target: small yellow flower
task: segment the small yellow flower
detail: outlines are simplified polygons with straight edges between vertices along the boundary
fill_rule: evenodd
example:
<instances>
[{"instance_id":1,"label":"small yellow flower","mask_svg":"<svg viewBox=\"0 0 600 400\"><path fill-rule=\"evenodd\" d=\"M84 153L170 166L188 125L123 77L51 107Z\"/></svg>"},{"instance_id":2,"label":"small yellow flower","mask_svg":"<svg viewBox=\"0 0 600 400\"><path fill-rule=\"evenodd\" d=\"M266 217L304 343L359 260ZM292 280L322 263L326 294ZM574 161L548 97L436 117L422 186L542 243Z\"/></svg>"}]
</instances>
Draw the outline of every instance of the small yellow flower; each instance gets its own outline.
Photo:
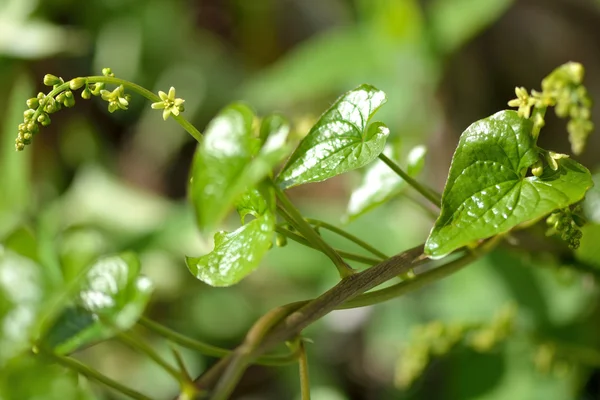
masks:
<instances>
[{"instance_id":1,"label":"small yellow flower","mask_svg":"<svg viewBox=\"0 0 600 400\"><path fill-rule=\"evenodd\" d=\"M525 118L529 118L531 114L531 107L536 103L536 99L530 96L525 88L521 87L515 87L515 93L517 98L509 101L508 104L511 107L518 107L518 115Z\"/></svg>"},{"instance_id":2,"label":"small yellow flower","mask_svg":"<svg viewBox=\"0 0 600 400\"><path fill-rule=\"evenodd\" d=\"M165 120L172 114L176 116L185 110L183 104L185 100L175 97L176 92L174 87L171 87L168 94L162 91L159 91L158 94L161 100L160 102L155 102L150 106L154 109L163 109L163 119Z\"/></svg>"}]
</instances>

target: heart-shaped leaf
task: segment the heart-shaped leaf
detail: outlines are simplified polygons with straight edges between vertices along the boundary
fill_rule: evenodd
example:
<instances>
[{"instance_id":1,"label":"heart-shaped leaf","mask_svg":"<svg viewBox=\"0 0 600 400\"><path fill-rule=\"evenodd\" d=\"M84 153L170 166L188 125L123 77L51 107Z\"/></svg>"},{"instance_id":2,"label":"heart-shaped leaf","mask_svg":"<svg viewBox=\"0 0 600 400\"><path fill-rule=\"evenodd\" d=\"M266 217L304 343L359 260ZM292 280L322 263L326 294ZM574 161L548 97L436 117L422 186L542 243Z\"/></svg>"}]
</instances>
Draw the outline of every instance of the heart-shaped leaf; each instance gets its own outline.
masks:
<instances>
[{"instance_id":1,"label":"heart-shaped leaf","mask_svg":"<svg viewBox=\"0 0 600 400\"><path fill-rule=\"evenodd\" d=\"M263 126L261 136L266 140L259 151L260 140L252 135L253 112L246 106L239 104L234 104L221 111L210 123L205 133L203 141L198 145L192 170L192 181L190 187L190 196L196 212L199 228L210 230L220 223L233 206L234 201L243 193L257 184L271 173L272 169L288 155L290 150L286 142L290 126L280 117L275 121L269 118Z\"/></svg>"},{"instance_id":2,"label":"heart-shaped leaf","mask_svg":"<svg viewBox=\"0 0 600 400\"><path fill-rule=\"evenodd\" d=\"M88 271L75 300L76 306L68 308L60 315L46 335L43 344L52 348L58 353L69 353L87 344L107 339L119 332L131 328L141 316L151 296L153 286L149 279L140 275L140 264L138 259L133 253L124 253L117 256L105 257L95 262Z\"/></svg>"},{"instance_id":3,"label":"heart-shaped leaf","mask_svg":"<svg viewBox=\"0 0 600 400\"><path fill-rule=\"evenodd\" d=\"M40 266L30 260L0 246L0 369L9 360L29 348L30 348L36 326L38 314L44 299L42 275Z\"/></svg>"},{"instance_id":4,"label":"heart-shaped leaf","mask_svg":"<svg viewBox=\"0 0 600 400\"><path fill-rule=\"evenodd\" d=\"M528 168L539 160L539 150L531 137L532 121L518 117L516 111L502 111L469 126L462 135L452 161L448 179L443 193L441 213L432 230L425 246L425 253L432 257L441 257L474 241L505 232L522 223L534 221L559 208L563 208L581 200L592 185L591 175L587 169L571 159L558 160L558 168L555 172L548 165L540 177L526 176Z\"/></svg>"},{"instance_id":5,"label":"heart-shaped leaf","mask_svg":"<svg viewBox=\"0 0 600 400\"><path fill-rule=\"evenodd\" d=\"M255 218L232 233L222 232L216 233L214 238L215 244L213 251L203 257L186 257L186 261L189 271L200 280L212 286L229 286L238 282L258 267L261 260L272 244L275 226L274 203L272 188L252 189L240 197L236 203L239 212L243 223L246 216L250 213Z\"/></svg>"},{"instance_id":6,"label":"heart-shaped leaf","mask_svg":"<svg viewBox=\"0 0 600 400\"><path fill-rule=\"evenodd\" d=\"M382 204L401 193L406 186L406 182L401 178L382 161L376 160L373 164L369 166L363 178L361 185L352 192L347 209L347 219L351 221ZM408 164L407 173L413 177L419 174L423 167L426 150L424 146L417 146L410 151L408 158ZM398 161L398 155L394 148L388 145L383 152L393 160Z\"/></svg>"},{"instance_id":7,"label":"heart-shaped leaf","mask_svg":"<svg viewBox=\"0 0 600 400\"><path fill-rule=\"evenodd\" d=\"M382 152L390 130L383 124L378 122L368 124L375 113L386 101L385 93L369 85L362 85L357 88L343 95L323 114L315 125L301 142L278 177L277 182L284 189L306 183L322 181L351 170L359 168L371 162Z\"/></svg>"}]
</instances>

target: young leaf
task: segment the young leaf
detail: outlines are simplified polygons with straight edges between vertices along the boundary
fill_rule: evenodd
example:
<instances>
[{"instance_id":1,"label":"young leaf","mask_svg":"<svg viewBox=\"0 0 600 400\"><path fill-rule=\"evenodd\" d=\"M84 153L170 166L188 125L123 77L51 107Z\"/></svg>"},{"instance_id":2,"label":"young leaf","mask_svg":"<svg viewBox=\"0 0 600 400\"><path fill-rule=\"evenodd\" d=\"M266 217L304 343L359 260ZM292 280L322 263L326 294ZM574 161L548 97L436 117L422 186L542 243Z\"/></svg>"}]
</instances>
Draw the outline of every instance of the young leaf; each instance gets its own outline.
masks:
<instances>
[{"instance_id":1,"label":"young leaf","mask_svg":"<svg viewBox=\"0 0 600 400\"><path fill-rule=\"evenodd\" d=\"M376 160L365 173L362 184L352 194L347 209L347 216L348 220L353 220L398 195L406 187L406 182L401 178L384 163L380 160ZM417 146L411 150L408 156L408 174L414 177L419 174L423 167L426 150L424 146ZM393 160L398 161L398 156L392 147L387 145L384 153Z\"/></svg>"},{"instance_id":2,"label":"young leaf","mask_svg":"<svg viewBox=\"0 0 600 400\"><path fill-rule=\"evenodd\" d=\"M190 272L200 280L212 286L229 286L238 282L255 269L272 244L276 219L273 210L274 201L272 190L267 188L261 192L257 189L253 189L241 196L237 203L237 207L243 222L248 213L256 217L232 233L222 232L216 233L214 238L215 246L212 252L201 257L186 257L186 263ZM267 198L263 197L263 193L267 193Z\"/></svg>"},{"instance_id":3,"label":"young leaf","mask_svg":"<svg viewBox=\"0 0 600 400\"><path fill-rule=\"evenodd\" d=\"M7 250L0 246L0 370L7 361L16 356L30 347L38 313L43 301L44 293L40 266L29 259Z\"/></svg>"},{"instance_id":4,"label":"young leaf","mask_svg":"<svg viewBox=\"0 0 600 400\"><path fill-rule=\"evenodd\" d=\"M341 96L321 117L305 138L301 142L278 177L277 183L284 189L306 183L322 181L345 172L362 167L375 159L382 152L390 130L381 122L369 123L374 114L386 101L385 93L369 85L362 85L357 88Z\"/></svg>"},{"instance_id":5,"label":"young leaf","mask_svg":"<svg viewBox=\"0 0 600 400\"><path fill-rule=\"evenodd\" d=\"M449 175L443 195L441 213L432 230L425 246L426 255L440 257L474 241L508 231L519 224L536 220L558 208L562 208L581 200L592 185L591 175L587 169L571 159L560 159L558 170L554 171L547 166L541 176L526 176L527 171L540 157L531 135L532 121L519 117L515 111L502 111L469 126L462 135L451 165Z\"/></svg>"},{"instance_id":6,"label":"young leaf","mask_svg":"<svg viewBox=\"0 0 600 400\"><path fill-rule=\"evenodd\" d=\"M249 108L240 104L234 104L224 109L209 125L205 133L204 140L199 144L194 161L190 191L190 196L195 208L199 227L210 230L220 223L232 207L236 198L266 177L278 163L282 161L289 153L289 149L285 142L289 131L289 125L282 119L270 126L265 126L264 131L273 130L264 134L266 141L258 153L259 140L252 136L252 123L254 116Z\"/></svg>"},{"instance_id":7,"label":"young leaf","mask_svg":"<svg viewBox=\"0 0 600 400\"><path fill-rule=\"evenodd\" d=\"M131 253L124 253L120 255L102 258L93 264L87 273L77 297L75 307L67 308L55 322L44 338L43 344L53 348L56 352L64 354L71 352L86 344L106 339L121 331L126 330L135 324L143 312L150 298L153 287L149 279L140 275L140 264L138 258Z\"/></svg>"}]
</instances>

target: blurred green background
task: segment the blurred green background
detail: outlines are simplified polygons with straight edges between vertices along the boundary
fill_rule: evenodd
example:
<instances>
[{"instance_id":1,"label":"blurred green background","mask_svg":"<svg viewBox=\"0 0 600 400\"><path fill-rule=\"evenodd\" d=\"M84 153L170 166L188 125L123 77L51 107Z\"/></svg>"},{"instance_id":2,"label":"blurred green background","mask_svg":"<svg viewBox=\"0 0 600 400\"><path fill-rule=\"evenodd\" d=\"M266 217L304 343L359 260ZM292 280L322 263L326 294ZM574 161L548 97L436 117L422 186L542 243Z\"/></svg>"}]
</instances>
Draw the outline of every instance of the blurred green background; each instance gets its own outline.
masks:
<instances>
[{"instance_id":1,"label":"blurred green background","mask_svg":"<svg viewBox=\"0 0 600 400\"><path fill-rule=\"evenodd\" d=\"M178 96L186 99L186 115L201 131L220 108L234 100L244 100L260 113L281 112L290 118L301 135L338 94L367 82L387 92L389 101L378 114L406 150L420 143L429 148L424 179L441 191L458 136L470 123L507 107L517 85L537 89L544 75L568 60L584 63L590 97L600 100L600 2L591 0L289 0L0 0L0 199L0 239L4 245L72 277L98 256L128 249L140 253L144 272L157 286L147 315L183 333L230 348L238 344L253 321L273 306L318 295L336 283L336 274L325 256L294 244L271 250L262 267L234 288L214 289L196 281L186 269L184 255L198 256L211 250L212 238L199 235L184 194L195 143L173 120L166 121L142 99L134 96L129 112L107 113L105 102L78 100L76 108L59 112L23 154L14 152L14 141L27 99L43 89L41 79L47 73L69 78L96 74L108 66L118 75L155 91L176 87ZM307 330L313 400L374 399L600 399L600 308L597 284L590 275L572 271L565 262L536 250L529 255L500 250L446 280L411 295L373 307L333 313ZM391 255L424 241L433 222L424 210L402 197L352 222L346 228ZM110 376L159 399L171 398L178 385L148 360L109 340L75 355ZM350 193L360 180L360 171L291 191L292 197L309 216L338 224L342 219ZM236 399L299 399L296 365L281 368L251 367L235 394ZM424 358L453 327L474 325L481 332L494 330L494 316L510 307L513 332L486 347L467 339L432 361L422 375L417 372ZM569 153L565 123L550 115L540 145L559 152ZM42 392L67 390L44 380L45 370L35 374L25 366L10 378L13 385L38 385ZM598 169L600 137L592 135L587 151L578 159L591 169ZM215 361L185 350L191 372L196 375ZM99 400L121 397L81 380ZM148 334L149 341L170 357L166 343ZM334 236L328 237L336 247L351 248ZM417 368L412 386L405 380L412 368Z\"/></svg>"}]
</instances>

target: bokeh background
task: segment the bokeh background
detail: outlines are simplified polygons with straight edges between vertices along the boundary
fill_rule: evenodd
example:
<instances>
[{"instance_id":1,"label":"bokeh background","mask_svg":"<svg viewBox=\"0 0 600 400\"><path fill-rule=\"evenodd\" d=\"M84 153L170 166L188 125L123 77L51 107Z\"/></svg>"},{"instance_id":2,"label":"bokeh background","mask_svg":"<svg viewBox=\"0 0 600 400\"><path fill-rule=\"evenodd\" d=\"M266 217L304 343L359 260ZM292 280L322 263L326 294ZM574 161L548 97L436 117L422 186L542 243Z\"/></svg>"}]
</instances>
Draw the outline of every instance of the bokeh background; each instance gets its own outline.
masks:
<instances>
[{"instance_id":1,"label":"bokeh background","mask_svg":"<svg viewBox=\"0 0 600 400\"><path fill-rule=\"evenodd\" d=\"M144 272L158 287L146 314L185 334L231 348L238 344L253 321L273 306L318 295L336 282L336 273L323 255L293 244L271 250L262 267L234 288L213 289L195 280L185 266L183 255L199 256L211 250L212 238L199 235L184 194L195 143L172 119L166 122L142 98L134 97L129 112L108 113L105 102L78 100L75 108L58 112L24 153L14 153L14 139L27 99L43 89L41 79L47 73L69 78L96 74L108 66L118 75L155 91L176 87L178 96L186 99L186 115L201 131L220 108L233 101L244 100L262 115L277 111L290 117L299 136L339 94L367 82L387 92L389 100L376 117L387 124L406 155L410 147L424 143L429 149L423 179L441 191L458 137L470 123L505 108L517 85L539 89L541 79L557 66L572 59L586 66L586 84L593 99L600 99L600 1L585 0L0 0L0 240L16 243L31 232L50 241L65 274L72 276L99 255L132 249L141 255ZM500 250L446 280L411 295L373 307L333 313L307 330L311 380L314 400L373 399L600 399L600 311L597 284L589 274L573 271L572 260L554 257L537 250L526 255ZM430 215L412 201L402 197L348 224L347 229L392 255L424 241L433 222ZM176 383L148 360L109 340L75 355L116 379L164 400L176 392ZM310 216L338 224L343 218L349 196L360 180L360 171L291 191L292 198ZM252 367L235 393L237 399L299 399L296 365L280 368ZM476 326L493 332L496 320L507 312L514 331L485 347L469 339L431 359L422 375L419 366L454 327ZM549 114L540 145L561 152L570 152L564 122ZM599 166L598 135L594 135L580 161L593 170ZM197 375L215 360L184 350L190 370ZM147 339L168 357L166 342L148 334ZM113 399L119 396L91 385L98 399ZM338 247L351 248L337 237L327 237Z\"/></svg>"}]
</instances>

